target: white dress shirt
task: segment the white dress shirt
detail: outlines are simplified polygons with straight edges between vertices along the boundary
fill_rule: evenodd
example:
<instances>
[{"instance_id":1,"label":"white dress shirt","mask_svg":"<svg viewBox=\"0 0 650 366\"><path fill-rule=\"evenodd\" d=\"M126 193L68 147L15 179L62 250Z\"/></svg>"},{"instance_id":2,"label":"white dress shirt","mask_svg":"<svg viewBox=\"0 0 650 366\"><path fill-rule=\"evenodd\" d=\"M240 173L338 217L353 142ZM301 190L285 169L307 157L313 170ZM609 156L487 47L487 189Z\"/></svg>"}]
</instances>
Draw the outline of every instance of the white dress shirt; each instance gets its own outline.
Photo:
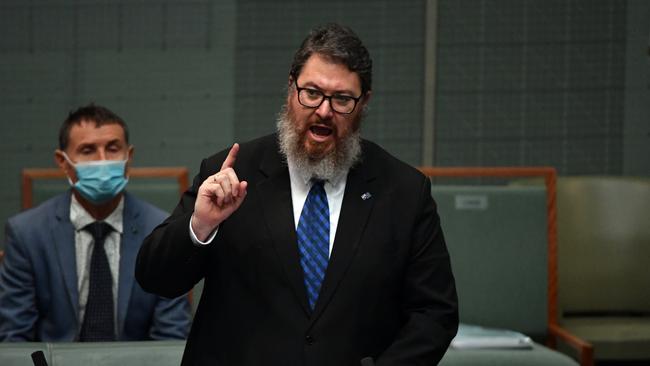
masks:
<instances>
[{"instance_id":1,"label":"white dress shirt","mask_svg":"<svg viewBox=\"0 0 650 366\"><path fill-rule=\"evenodd\" d=\"M324 182L324 189L326 193L328 202L330 217L329 254L331 256L334 241L342 204L343 197L347 180L347 173ZM289 162L289 167L292 201L294 217L294 225L297 228L304 204L313 183L310 177L301 175L297 170L293 164Z\"/></svg>"},{"instance_id":2,"label":"white dress shirt","mask_svg":"<svg viewBox=\"0 0 650 366\"><path fill-rule=\"evenodd\" d=\"M73 193L70 208L70 220L75 230L75 245L78 294L79 292L79 328L83 324L85 309L88 299L91 256L94 249L94 241L91 233L82 229L86 226L96 221L83 207L76 199ZM123 230L123 211L124 199L122 198L114 211L103 221L111 226L114 230L109 233L105 239L104 247L108 260L113 281L112 288L113 295L115 328L117 335L117 301L119 274L120 250L120 243Z\"/></svg>"}]
</instances>

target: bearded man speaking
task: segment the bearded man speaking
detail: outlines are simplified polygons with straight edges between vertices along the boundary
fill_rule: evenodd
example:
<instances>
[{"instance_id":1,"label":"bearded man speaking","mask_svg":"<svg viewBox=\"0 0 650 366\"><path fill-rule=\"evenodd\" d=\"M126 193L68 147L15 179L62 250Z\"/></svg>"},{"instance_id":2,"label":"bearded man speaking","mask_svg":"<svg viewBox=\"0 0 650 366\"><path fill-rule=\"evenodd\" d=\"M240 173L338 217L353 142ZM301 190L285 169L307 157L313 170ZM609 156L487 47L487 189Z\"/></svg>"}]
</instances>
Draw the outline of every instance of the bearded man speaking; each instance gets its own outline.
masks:
<instances>
[{"instance_id":1,"label":"bearded man speaking","mask_svg":"<svg viewBox=\"0 0 650 366\"><path fill-rule=\"evenodd\" d=\"M185 293L204 277L204 288L183 357L183 365L359 365L362 360L380 365L434 365L442 358L458 327L457 296L449 258L434 201L430 193L430 181L415 169L391 156L377 145L360 138L360 124L371 95L372 60L361 40L347 27L331 24L312 30L294 56L288 77L287 99L278 117L277 133L232 147L204 160L191 188L186 192L172 215L146 238L138 257L136 277L144 289L167 297Z\"/></svg>"}]
</instances>

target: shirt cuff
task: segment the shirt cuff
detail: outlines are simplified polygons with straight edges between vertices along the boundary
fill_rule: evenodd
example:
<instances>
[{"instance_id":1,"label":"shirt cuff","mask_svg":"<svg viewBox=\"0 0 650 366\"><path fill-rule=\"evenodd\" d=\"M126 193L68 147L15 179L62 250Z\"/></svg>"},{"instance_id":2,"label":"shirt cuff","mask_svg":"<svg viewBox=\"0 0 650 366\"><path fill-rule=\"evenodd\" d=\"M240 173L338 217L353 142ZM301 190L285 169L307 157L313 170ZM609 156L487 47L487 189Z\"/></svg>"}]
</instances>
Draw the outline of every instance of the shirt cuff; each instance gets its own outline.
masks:
<instances>
[{"instance_id":1,"label":"shirt cuff","mask_svg":"<svg viewBox=\"0 0 650 366\"><path fill-rule=\"evenodd\" d=\"M189 227L190 237L193 243L199 245L207 245L211 243L215 237L218 231L218 227L212 232L204 242L199 240L194 232L192 228L191 221L192 223L193 214L189 222Z\"/></svg>"}]
</instances>

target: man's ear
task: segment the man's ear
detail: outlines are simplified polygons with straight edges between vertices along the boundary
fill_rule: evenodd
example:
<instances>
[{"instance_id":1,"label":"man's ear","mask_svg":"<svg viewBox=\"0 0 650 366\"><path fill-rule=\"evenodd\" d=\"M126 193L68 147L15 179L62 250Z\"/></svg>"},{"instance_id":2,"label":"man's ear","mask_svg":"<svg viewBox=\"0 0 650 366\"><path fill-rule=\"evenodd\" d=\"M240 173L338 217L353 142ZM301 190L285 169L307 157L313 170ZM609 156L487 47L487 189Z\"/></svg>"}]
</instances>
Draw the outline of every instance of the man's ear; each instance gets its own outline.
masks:
<instances>
[{"instance_id":1,"label":"man's ear","mask_svg":"<svg viewBox=\"0 0 650 366\"><path fill-rule=\"evenodd\" d=\"M287 105L288 105L291 99L293 91L292 89L294 86L294 77L291 75L289 75L287 83L286 101Z\"/></svg>"},{"instance_id":2,"label":"man's ear","mask_svg":"<svg viewBox=\"0 0 650 366\"><path fill-rule=\"evenodd\" d=\"M127 162L130 163L134 155L134 147L135 146L131 145L128 147L127 156Z\"/></svg>"},{"instance_id":3,"label":"man's ear","mask_svg":"<svg viewBox=\"0 0 650 366\"><path fill-rule=\"evenodd\" d=\"M60 149L56 149L54 153L54 160L57 165L64 173L68 177L74 182L76 182L77 178L73 167L64 156L64 152Z\"/></svg>"},{"instance_id":4,"label":"man's ear","mask_svg":"<svg viewBox=\"0 0 650 366\"><path fill-rule=\"evenodd\" d=\"M362 104L363 102L364 106L368 104L370 100L372 95L372 91L370 90L368 90L364 95L363 99L362 100Z\"/></svg>"},{"instance_id":5,"label":"man's ear","mask_svg":"<svg viewBox=\"0 0 650 366\"><path fill-rule=\"evenodd\" d=\"M370 90L363 94L363 95L356 108L357 108L363 112L360 113L364 114L368 111L366 109L372 96L372 92Z\"/></svg>"},{"instance_id":6,"label":"man's ear","mask_svg":"<svg viewBox=\"0 0 650 366\"><path fill-rule=\"evenodd\" d=\"M129 171L130 167L134 154L134 146L132 145L130 145L128 149L125 168L125 176L128 177L129 177Z\"/></svg>"}]
</instances>

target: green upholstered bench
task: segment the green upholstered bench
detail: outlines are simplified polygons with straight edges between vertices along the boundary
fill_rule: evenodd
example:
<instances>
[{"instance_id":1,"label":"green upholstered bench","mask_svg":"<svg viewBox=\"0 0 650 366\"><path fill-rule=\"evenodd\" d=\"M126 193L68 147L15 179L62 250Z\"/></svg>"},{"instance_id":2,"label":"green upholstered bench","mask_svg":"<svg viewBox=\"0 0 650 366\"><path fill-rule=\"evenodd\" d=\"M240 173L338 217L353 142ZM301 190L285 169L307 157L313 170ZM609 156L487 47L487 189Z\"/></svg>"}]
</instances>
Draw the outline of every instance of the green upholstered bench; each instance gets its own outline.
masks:
<instances>
[{"instance_id":1,"label":"green upholstered bench","mask_svg":"<svg viewBox=\"0 0 650 366\"><path fill-rule=\"evenodd\" d=\"M32 366L31 353L38 350L43 350L49 366L86 366L90 365L105 366L176 366L180 365L185 343L184 341L141 341L137 342L120 342L78 343L74 342L64 343L0 343L0 366Z\"/></svg>"},{"instance_id":2,"label":"green upholstered bench","mask_svg":"<svg viewBox=\"0 0 650 366\"><path fill-rule=\"evenodd\" d=\"M86 366L90 365L103 366L176 366L180 365L185 343L184 341L144 341L140 342L68 343L8 343L0 344L0 366L33 366L30 355L33 351L42 350L50 366ZM573 366L577 364L566 356L535 344L532 349L520 350L449 350L441 362L440 366L487 366L491 365L498 366L516 365L521 366Z\"/></svg>"}]
</instances>

